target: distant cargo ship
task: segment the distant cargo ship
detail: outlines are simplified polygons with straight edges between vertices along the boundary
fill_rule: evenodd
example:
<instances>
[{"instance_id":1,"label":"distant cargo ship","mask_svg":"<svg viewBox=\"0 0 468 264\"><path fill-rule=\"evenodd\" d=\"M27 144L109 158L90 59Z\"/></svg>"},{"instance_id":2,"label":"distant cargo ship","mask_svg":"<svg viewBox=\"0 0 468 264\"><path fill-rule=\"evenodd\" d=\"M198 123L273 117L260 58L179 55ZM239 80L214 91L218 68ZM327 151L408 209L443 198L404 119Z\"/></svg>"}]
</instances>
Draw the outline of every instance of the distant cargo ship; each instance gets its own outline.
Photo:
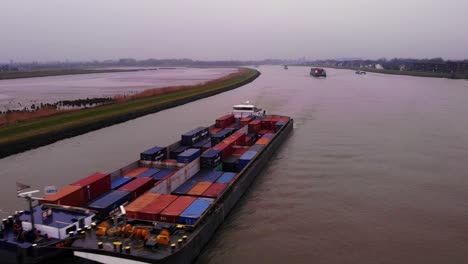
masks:
<instances>
[{"instance_id":1,"label":"distant cargo ship","mask_svg":"<svg viewBox=\"0 0 468 264\"><path fill-rule=\"evenodd\" d=\"M322 68L311 68L310 73L311 76L316 77L325 77L327 76L326 71Z\"/></svg>"},{"instance_id":2,"label":"distant cargo ship","mask_svg":"<svg viewBox=\"0 0 468 264\"><path fill-rule=\"evenodd\" d=\"M294 120L286 116L266 115L253 105L247 102L234 107L233 113L217 119L215 124L209 127L200 127L183 134L181 140L166 147L156 146L142 152L138 160L112 173L95 173L40 199L31 197L29 193L20 193L31 202L29 209L15 214L3 220L0 243L0 255L6 263L36 263L61 253L72 253L78 257L103 263L115 263L122 259L127 263L192 263L231 210L291 131ZM32 200L39 200L39 205L32 206Z\"/></svg>"}]
</instances>

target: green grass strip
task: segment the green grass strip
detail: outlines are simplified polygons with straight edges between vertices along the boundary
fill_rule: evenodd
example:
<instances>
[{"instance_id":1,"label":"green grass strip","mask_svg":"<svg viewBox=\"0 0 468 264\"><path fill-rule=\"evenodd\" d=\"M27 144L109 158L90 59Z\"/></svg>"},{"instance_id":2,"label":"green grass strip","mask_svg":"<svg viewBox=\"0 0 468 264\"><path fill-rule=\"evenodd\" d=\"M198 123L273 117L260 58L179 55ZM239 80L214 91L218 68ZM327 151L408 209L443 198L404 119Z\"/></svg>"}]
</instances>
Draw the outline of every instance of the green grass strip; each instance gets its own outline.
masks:
<instances>
[{"instance_id":1,"label":"green grass strip","mask_svg":"<svg viewBox=\"0 0 468 264\"><path fill-rule=\"evenodd\" d=\"M38 136L45 136L49 134L64 132L89 126L98 127L103 127L107 125L99 125L103 123L118 119L124 121L149 113L158 111L152 111L155 107L160 106L169 105L174 102L198 96L202 96L213 91L221 90L247 81L256 78L259 72L249 69L245 74L229 79L188 90L176 92L119 103L81 110L74 112L68 112L40 119L27 121L0 127L0 147L5 144L10 145L15 142L23 142ZM120 123L112 121L111 123Z\"/></svg>"}]
</instances>

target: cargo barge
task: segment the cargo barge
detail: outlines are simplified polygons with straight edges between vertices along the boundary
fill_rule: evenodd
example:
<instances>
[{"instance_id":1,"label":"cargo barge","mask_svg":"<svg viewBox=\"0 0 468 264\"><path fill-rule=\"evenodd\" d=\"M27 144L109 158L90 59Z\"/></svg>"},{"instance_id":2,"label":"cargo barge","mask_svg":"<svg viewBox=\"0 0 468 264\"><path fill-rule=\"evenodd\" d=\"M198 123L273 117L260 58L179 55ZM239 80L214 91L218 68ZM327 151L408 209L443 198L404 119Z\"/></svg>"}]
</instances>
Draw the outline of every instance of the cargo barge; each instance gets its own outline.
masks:
<instances>
[{"instance_id":1,"label":"cargo barge","mask_svg":"<svg viewBox=\"0 0 468 264\"><path fill-rule=\"evenodd\" d=\"M311 68L310 73L311 76L318 78L323 77L327 77L326 71L322 68Z\"/></svg>"},{"instance_id":2,"label":"cargo barge","mask_svg":"<svg viewBox=\"0 0 468 264\"><path fill-rule=\"evenodd\" d=\"M96 173L61 189L56 193L39 199L39 204L6 220L8 225L1 233L9 239L0 239L0 251L15 257L10 259L12 263L35 263L59 253L72 254L80 258L103 263L150 263L192 263L235 205L293 129L293 119L285 116L267 115L253 107L249 116L231 114L218 118L215 124L209 127L200 127L182 135L181 140L166 147L157 146L142 152L138 160L110 174ZM20 233L34 232L36 240L19 241L14 236ZM12 225L21 226L20 230L12 229Z\"/></svg>"}]
</instances>

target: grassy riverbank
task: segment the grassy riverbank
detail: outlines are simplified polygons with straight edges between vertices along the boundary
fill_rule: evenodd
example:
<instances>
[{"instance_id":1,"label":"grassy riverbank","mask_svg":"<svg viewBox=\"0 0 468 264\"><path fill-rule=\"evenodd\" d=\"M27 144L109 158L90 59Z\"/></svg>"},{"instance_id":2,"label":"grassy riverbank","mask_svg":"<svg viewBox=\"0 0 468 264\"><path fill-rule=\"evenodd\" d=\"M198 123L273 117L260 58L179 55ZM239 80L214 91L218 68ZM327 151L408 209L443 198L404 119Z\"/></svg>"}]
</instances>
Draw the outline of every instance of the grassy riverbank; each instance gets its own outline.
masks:
<instances>
[{"instance_id":1,"label":"grassy riverbank","mask_svg":"<svg viewBox=\"0 0 468 264\"><path fill-rule=\"evenodd\" d=\"M64 138L71 137L104 127L119 123L145 115L180 105L229 90L242 86L256 79L260 74L259 72L251 69L244 69L242 74L226 79L221 79L218 81L209 83L191 88L148 97L135 99L98 107L71 112L63 113L41 119L22 122L15 124L0 127L0 157L4 157L16 153L48 144Z\"/></svg>"},{"instance_id":2,"label":"grassy riverbank","mask_svg":"<svg viewBox=\"0 0 468 264\"><path fill-rule=\"evenodd\" d=\"M138 69L126 69L128 70L120 69L103 69L99 70L89 69L49 69L45 70L26 71L8 72L0 72L0 80L9 79L29 78L38 77L56 76L65 75L87 74L100 73L124 72L129 72L138 71Z\"/></svg>"}]
</instances>

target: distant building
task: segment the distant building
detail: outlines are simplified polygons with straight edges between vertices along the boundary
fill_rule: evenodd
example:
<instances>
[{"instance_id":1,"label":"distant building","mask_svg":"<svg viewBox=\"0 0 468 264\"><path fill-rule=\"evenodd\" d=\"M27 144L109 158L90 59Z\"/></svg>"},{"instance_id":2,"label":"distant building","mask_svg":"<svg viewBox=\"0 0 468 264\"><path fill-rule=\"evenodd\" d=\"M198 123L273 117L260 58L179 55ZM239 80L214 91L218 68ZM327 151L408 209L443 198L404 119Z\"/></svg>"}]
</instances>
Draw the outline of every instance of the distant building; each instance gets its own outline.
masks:
<instances>
[{"instance_id":1,"label":"distant building","mask_svg":"<svg viewBox=\"0 0 468 264\"><path fill-rule=\"evenodd\" d=\"M375 64L375 69L383 70L385 68L383 66L379 64Z\"/></svg>"}]
</instances>

